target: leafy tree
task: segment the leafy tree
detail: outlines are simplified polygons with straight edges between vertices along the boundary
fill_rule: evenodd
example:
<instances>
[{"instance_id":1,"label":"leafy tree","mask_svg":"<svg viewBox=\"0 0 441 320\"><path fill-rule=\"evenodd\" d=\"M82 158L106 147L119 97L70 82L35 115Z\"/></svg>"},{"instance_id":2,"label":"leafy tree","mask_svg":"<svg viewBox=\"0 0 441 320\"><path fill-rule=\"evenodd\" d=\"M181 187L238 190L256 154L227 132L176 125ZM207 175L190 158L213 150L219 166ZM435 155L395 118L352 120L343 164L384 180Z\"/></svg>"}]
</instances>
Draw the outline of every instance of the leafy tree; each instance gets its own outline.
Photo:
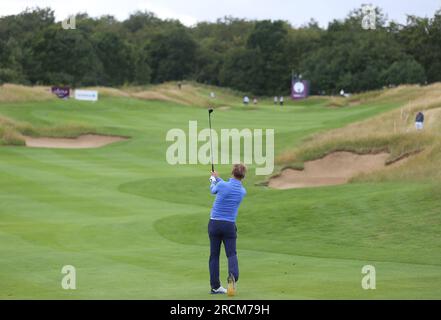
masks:
<instances>
[{"instance_id":1,"label":"leafy tree","mask_svg":"<svg viewBox=\"0 0 441 320\"><path fill-rule=\"evenodd\" d=\"M280 94L280 92L286 92L289 87L289 83L291 71L288 69L287 48L288 33L286 24L281 21L272 22L268 20L257 22L254 29L250 35L247 42L247 49L251 49L255 53L261 54L261 59L265 62L262 67L261 73L263 78L261 82L262 86L255 89L254 93L269 95Z\"/></svg>"},{"instance_id":2,"label":"leafy tree","mask_svg":"<svg viewBox=\"0 0 441 320\"><path fill-rule=\"evenodd\" d=\"M32 44L32 50L34 54L32 57L32 69L28 69L30 80L35 83L40 82L48 84L69 84L73 85L96 84L101 64L96 55L92 45L79 30L65 30L54 25L47 29L35 38Z\"/></svg>"},{"instance_id":3,"label":"leafy tree","mask_svg":"<svg viewBox=\"0 0 441 320\"><path fill-rule=\"evenodd\" d=\"M134 66L133 83L140 85L149 84L151 81L152 71L149 62L149 50L147 45L142 48L133 47L133 54Z\"/></svg>"},{"instance_id":4,"label":"leafy tree","mask_svg":"<svg viewBox=\"0 0 441 320\"><path fill-rule=\"evenodd\" d=\"M194 76L195 80L202 83L213 85L220 85L219 76L223 63L223 55L220 53L205 47L200 46L197 51L195 65L196 63L196 68Z\"/></svg>"},{"instance_id":5,"label":"leafy tree","mask_svg":"<svg viewBox=\"0 0 441 320\"><path fill-rule=\"evenodd\" d=\"M251 49L239 48L237 49L233 49L227 56L223 67L220 74L220 84L226 86L230 86L242 91L258 94L264 86L265 79L263 74L264 66L264 61L261 53L259 49Z\"/></svg>"},{"instance_id":6,"label":"leafy tree","mask_svg":"<svg viewBox=\"0 0 441 320\"><path fill-rule=\"evenodd\" d=\"M19 44L15 39L11 38L7 42L0 40L0 83L10 82L21 83L26 83L22 68L21 63L23 56L21 48Z\"/></svg>"},{"instance_id":7,"label":"leafy tree","mask_svg":"<svg viewBox=\"0 0 441 320\"><path fill-rule=\"evenodd\" d=\"M403 48L393 35L383 26L385 22L380 15L377 21L377 26L375 30L363 30L361 22L362 16L361 11L353 11L345 21L332 21L326 32L322 34L319 47L315 49L313 53L305 58L301 65L305 76L311 80L313 93L323 92L335 93L341 90L356 92L380 88L384 86L381 75L395 62L403 59L405 55Z\"/></svg>"},{"instance_id":8,"label":"leafy tree","mask_svg":"<svg viewBox=\"0 0 441 320\"><path fill-rule=\"evenodd\" d=\"M384 71L382 77L385 84L395 85L402 84L422 84L426 81L426 77L424 68L417 62L413 58L409 57L408 59L396 62L391 65L388 69Z\"/></svg>"},{"instance_id":9,"label":"leafy tree","mask_svg":"<svg viewBox=\"0 0 441 320\"><path fill-rule=\"evenodd\" d=\"M157 17L154 13L146 11L137 11L130 15L128 19L123 22L123 26L132 34L136 33L146 28L154 26L158 26L162 24L162 20Z\"/></svg>"},{"instance_id":10,"label":"leafy tree","mask_svg":"<svg viewBox=\"0 0 441 320\"><path fill-rule=\"evenodd\" d=\"M259 21L240 19L228 16L213 22L201 22L190 28L183 26L178 20L161 19L149 11L135 11L128 19L121 21L110 15L93 18L84 13L76 14L76 30L62 30L60 22L55 21L54 12L49 8L26 9L20 14L0 17L0 82L12 82L30 84L109 85L161 83L172 80L192 79L204 83L226 86L260 95L288 94L291 70L312 81L312 93L335 93L343 89L354 92L376 89L389 84L418 83L441 81L441 11L436 12L433 17L410 16L404 25L388 21L380 8L376 8L376 30L364 30L361 24L364 14L360 8L351 11L345 19L332 21L327 28L322 28L313 19L298 29L283 21Z\"/></svg>"},{"instance_id":11,"label":"leafy tree","mask_svg":"<svg viewBox=\"0 0 441 320\"><path fill-rule=\"evenodd\" d=\"M99 83L110 86L121 85L132 80L134 60L133 62L130 48L119 35L115 33L105 32L96 35L93 40L97 56L102 65L103 70Z\"/></svg>"},{"instance_id":12,"label":"leafy tree","mask_svg":"<svg viewBox=\"0 0 441 320\"><path fill-rule=\"evenodd\" d=\"M441 11L438 11L435 15L433 19L427 18L422 18L414 16L408 16L408 20L407 23L397 35L397 38L402 42L407 53L411 56L424 67L427 75L427 81L432 82L441 81Z\"/></svg>"},{"instance_id":13,"label":"leafy tree","mask_svg":"<svg viewBox=\"0 0 441 320\"><path fill-rule=\"evenodd\" d=\"M191 75L194 67L197 48L197 43L183 27L178 27L159 34L153 38L150 44L150 51L149 58L151 63L152 73L152 80L156 83L172 80L181 80Z\"/></svg>"}]
</instances>

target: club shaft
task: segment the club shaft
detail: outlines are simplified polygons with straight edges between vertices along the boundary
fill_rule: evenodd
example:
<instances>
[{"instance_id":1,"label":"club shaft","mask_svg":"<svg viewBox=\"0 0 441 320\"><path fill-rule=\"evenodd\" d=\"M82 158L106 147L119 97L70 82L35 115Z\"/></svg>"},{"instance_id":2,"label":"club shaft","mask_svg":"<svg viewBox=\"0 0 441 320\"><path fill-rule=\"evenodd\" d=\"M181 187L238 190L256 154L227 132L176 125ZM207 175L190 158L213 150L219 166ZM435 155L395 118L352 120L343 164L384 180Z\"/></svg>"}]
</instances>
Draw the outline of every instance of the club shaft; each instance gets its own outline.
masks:
<instances>
[{"instance_id":1,"label":"club shaft","mask_svg":"<svg viewBox=\"0 0 441 320\"><path fill-rule=\"evenodd\" d=\"M211 117L211 113L209 113L209 119L210 135L210 139L211 153L210 151L211 155L211 158L212 172L214 172L214 168L213 153L213 147L212 132Z\"/></svg>"}]
</instances>

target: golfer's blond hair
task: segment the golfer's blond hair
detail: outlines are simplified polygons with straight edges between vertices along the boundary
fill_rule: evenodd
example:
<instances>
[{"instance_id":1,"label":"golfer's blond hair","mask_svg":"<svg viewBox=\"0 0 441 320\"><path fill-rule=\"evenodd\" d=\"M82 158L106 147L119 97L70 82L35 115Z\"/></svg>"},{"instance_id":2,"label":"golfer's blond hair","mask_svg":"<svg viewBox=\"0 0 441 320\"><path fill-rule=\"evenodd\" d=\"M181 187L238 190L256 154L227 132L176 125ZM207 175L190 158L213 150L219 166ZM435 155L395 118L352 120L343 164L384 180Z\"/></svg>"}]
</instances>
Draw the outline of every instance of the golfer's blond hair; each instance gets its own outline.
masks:
<instances>
[{"instance_id":1,"label":"golfer's blond hair","mask_svg":"<svg viewBox=\"0 0 441 320\"><path fill-rule=\"evenodd\" d=\"M244 179L247 171L247 167L243 164L235 164L233 167L232 171L232 175L236 178L240 180Z\"/></svg>"}]
</instances>

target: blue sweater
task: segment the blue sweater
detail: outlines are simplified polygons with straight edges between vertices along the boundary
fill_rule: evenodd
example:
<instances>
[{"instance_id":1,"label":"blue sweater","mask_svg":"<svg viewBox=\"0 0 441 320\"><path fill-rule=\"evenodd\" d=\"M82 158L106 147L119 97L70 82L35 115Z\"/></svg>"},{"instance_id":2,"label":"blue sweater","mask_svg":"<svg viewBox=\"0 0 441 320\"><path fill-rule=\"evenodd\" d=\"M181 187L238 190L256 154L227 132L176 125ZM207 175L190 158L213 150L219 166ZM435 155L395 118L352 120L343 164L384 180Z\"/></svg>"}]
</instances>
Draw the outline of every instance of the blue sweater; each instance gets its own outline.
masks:
<instances>
[{"instance_id":1,"label":"blue sweater","mask_svg":"<svg viewBox=\"0 0 441 320\"><path fill-rule=\"evenodd\" d=\"M219 220L223 221L236 222L239 207L243 198L246 194L246 191L242 184L239 180L232 178L227 182L221 179L222 178L217 178L215 183L214 181L210 186L211 194L216 194L216 199L215 199L211 213L211 220Z\"/></svg>"}]
</instances>

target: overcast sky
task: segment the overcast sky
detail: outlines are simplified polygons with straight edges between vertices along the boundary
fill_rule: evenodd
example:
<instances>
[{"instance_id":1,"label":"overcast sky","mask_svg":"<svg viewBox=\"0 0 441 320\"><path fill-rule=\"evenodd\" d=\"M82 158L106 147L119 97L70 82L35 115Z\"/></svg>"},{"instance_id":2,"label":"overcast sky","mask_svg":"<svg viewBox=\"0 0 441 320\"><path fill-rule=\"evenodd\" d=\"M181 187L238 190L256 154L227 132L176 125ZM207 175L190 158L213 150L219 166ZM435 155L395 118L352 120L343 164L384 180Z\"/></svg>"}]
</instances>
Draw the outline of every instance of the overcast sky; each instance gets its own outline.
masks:
<instances>
[{"instance_id":1,"label":"overcast sky","mask_svg":"<svg viewBox=\"0 0 441 320\"><path fill-rule=\"evenodd\" d=\"M312 18L318 20L321 26L327 26L327 23L335 18L340 19L345 17L350 10L360 7L364 3L371 3L382 8L389 18L404 23L406 19L406 14L422 16L433 16L436 10L441 9L441 0L323 0L125 0L119 1L109 0L0 0L0 16L16 14L22 11L27 7L51 7L55 12L57 20L65 19L70 14L81 12L86 12L90 15L95 17L106 14L112 15L123 21L133 12L137 10L146 10L151 11L161 18L174 18L189 26L201 21L214 21L219 18L229 15L240 18L255 19L280 19L289 21L295 26L299 26L307 22Z\"/></svg>"}]
</instances>

